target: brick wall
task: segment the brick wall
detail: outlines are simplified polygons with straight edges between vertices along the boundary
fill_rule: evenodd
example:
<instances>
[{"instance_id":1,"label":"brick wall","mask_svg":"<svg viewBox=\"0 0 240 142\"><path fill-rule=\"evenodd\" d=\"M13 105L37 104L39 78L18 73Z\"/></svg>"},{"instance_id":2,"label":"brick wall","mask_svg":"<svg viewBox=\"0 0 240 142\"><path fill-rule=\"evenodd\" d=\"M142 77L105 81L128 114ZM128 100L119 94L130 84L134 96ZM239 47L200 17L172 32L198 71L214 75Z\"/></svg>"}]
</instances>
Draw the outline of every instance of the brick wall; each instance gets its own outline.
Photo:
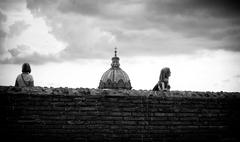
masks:
<instances>
[{"instance_id":1,"label":"brick wall","mask_svg":"<svg viewBox=\"0 0 240 142\"><path fill-rule=\"evenodd\" d=\"M48 140L69 141L164 141L239 141L240 137L239 129L240 111L238 108L240 105L240 93L214 92L193 92L183 91L159 92L140 90L104 90L81 88L74 89L70 88L44 88L40 87L28 88L23 88L7 87L1 86L0 91L1 135L9 140L40 141Z\"/></svg>"}]
</instances>

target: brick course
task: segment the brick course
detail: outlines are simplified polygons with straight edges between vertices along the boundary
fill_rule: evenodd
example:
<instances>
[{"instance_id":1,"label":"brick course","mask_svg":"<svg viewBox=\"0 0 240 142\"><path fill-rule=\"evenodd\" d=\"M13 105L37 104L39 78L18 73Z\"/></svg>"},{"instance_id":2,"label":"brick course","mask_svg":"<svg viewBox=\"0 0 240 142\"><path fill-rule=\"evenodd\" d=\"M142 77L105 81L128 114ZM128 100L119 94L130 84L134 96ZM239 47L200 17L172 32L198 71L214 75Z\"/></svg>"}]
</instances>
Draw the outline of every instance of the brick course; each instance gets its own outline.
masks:
<instances>
[{"instance_id":1,"label":"brick course","mask_svg":"<svg viewBox=\"0 0 240 142\"><path fill-rule=\"evenodd\" d=\"M158 92L143 90L105 90L82 88L49 88L45 87L19 88L8 86L0 86L0 95L1 123L1 134L10 140L39 141L49 140L68 141L211 141L239 141L239 130L240 110L238 109L240 105L240 93L234 92L198 92L184 91Z\"/></svg>"}]
</instances>

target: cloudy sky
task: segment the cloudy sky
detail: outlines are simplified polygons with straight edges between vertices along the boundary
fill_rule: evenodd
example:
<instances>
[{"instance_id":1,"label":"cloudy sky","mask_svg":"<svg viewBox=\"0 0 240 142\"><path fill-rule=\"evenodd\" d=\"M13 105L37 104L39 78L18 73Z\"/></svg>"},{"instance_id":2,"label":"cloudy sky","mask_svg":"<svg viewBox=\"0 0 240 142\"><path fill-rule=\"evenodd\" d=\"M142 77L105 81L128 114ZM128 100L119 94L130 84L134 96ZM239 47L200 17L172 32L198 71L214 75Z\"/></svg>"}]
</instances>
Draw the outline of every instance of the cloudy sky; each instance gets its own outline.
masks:
<instances>
[{"instance_id":1,"label":"cloudy sky","mask_svg":"<svg viewBox=\"0 0 240 142\"><path fill-rule=\"evenodd\" d=\"M118 55L120 59L121 68L128 73L132 83L133 89L152 89L158 80L161 68L166 67L170 67L172 74L170 78L171 90L216 91L240 91L240 5L235 0L0 0L0 85L14 85L15 80L17 75L21 73L21 65L25 62L29 62L32 68L32 73L36 86L71 87L82 87L97 88L102 74L110 68L111 58L114 54L114 48L118 47Z\"/></svg>"}]
</instances>

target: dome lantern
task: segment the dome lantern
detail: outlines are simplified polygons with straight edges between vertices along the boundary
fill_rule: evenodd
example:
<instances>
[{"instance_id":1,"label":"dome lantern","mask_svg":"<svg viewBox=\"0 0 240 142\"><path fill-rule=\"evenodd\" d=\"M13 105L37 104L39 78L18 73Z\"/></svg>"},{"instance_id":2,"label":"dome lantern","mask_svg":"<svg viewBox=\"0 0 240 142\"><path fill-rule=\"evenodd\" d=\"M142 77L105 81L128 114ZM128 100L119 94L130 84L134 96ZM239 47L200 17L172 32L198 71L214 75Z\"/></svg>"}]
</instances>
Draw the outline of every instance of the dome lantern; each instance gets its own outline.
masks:
<instances>
[{"instance_id":1,"label":"dome lantern","mask_svg":"<svg viewBox=\"0 0 240 142\"><path fill-rule=\"evenodd\" d=\"M111 68L104 73L101 78L98 89L128 89L130 90L132 88L131 85L129 77L128 77L127 73L120 68L120 64L119 62L120 58L118 57L117 56L117 48L115 48L114 55L116 56L112 57L112 59Z\"/></svg>"},{"instance_id":2,"label":"dome lantern","mask_svg":"<svg viewBox=\"0 0 240 142\"><path fill-rule=\"evenodd\" d=\"M119 60L120 60L118 56L117 58L117 48L116 47L114 53L115 51L115 55L116 56L112 57L112 62L111 67L114 68L119 68L120 65Z\"/></svg>"}]
</instances>

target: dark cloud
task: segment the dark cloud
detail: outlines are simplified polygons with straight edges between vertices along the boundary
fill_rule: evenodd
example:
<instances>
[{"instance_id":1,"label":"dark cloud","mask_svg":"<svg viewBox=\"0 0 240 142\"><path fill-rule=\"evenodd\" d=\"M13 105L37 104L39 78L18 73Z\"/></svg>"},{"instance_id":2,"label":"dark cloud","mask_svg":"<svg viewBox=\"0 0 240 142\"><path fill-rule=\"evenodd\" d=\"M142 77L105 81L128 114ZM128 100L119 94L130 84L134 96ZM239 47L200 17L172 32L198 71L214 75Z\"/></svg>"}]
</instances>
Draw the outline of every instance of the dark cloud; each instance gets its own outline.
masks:
<instances>
[{"instance_id":1,"label":"dark cloud","mask_svg":"<svg viewBox=\"0 0 240 142\"><path fill-rule=\"evenodd\" d=\"M134 0L123 1L115 0L67 0L69 1L61 0L50 0L52 1L46 0L27 0L27 8L28 8L36 15L47 15L50 17L54 15L50 15L56 11L53 10L56 10L62 14L74 14L87 16L101 18L105 20L112 20L110 19L117 20L123 20L122 18L132 17L130 12L127 17L125 13L124 14L125 11L130 9L131 7L130 6L135 4ZM125 10L122 9L125 8Z\"/></svg>"},{"instance_id":2,"label":"dark cloud","mask_svg":"<svg viewBox=\"0 0 240 142\"><path fill-rule=\"evenodd\" d=\"M182 1L174 0L166 0L168 1L162 0L149 0L151 1L147 1L147 4L148 10L154 10L158 11L163 12L166 14L171 14L176 15L174 14L185 15L192 15L207 14L204 16L210 16L229 17L239 17L240 15L240 5L238 1L236 0L188 0L180 0Z\"/></svg>"},{"instance_id":3,"label":"dark cloud","mask_svg":"<svg viewBox=\"0 0 240 142\"><path fill-rule=\"evenodd\" d=\"M215 38L216 37L220 37L219 35L225 32L225 29L231 27L236 26L237 30L239 30L240 14L240 6L237 0L232 0L180 0L182 1L175 0L163 1L155 0L151 0L146 3L146 8L148 12L147 15L147 19L153 22L159 23L163 23L169 27L174 30L180 31L180 32L189 34L189 36L206 36ZM222 32L218 32L222 29Z\"/></svg>"},{"instance_id":4,"label":"dark cloud","mask_svg":"<svg viewBox=\"0 0 240 142\"><path fill-rule=\"evenodd\" d=\"M42 16L42 15L47 13L49 11L54 10L60 0L26 0L26 7L31 10L33 14Z\"/></svg>"},{"instance_id":5,"label":"dark cloud","mask_svg":"<svg viewBox=\"0 0 240 142\"><path fill-rule=\"evenodd\" d=\"M68 1L64 1L61 3L60 4L58 8L59 8L59 10L65 13L71 12L80 13L86 15L101 15L105 6L107 1L105 0L101 1L97 0L90 0L92 1L86 0L72 0ZM108 0L109 4L111 1Z\"/></svg>"},{"instance_id":6,"label":"dark cloud","mask_svg":"<svg viewBox=\"0 0 240 142\"><path fill-rule=\"evenodd\" d=\"M168 29L172 31L180 34L184 36L190 40L197 37L209 39L217 41L223 41L225 45L213 48L212 46L208 49L223 49L227 50L240 51L238 38L240 35L240 6L237 0L232 0L180 0L182 1L174 0L166 0L132 1L118 2L120 1L107 1L107 0L100 3L99 1L71 1L66 4L60 4L59 9L63 12L72 12L90 16L97 17L101 18L107 22L113 18L117 21L116 25L120 23L121 28L128 30L136 29L140 31L144 29L153 29L161 31ZM112 9L110 9L114 7L108 6L117 4L120 12L122 7L128 4L139 5L143 6L142 12L137 15L131 16L131 11L128 13L122 13L122 15ZM129 40L128 36L123 37L123 33L120 38L123 39ZM108 11L112 11L112 13L108 13ZM135 37L130 37L130 38L137 38ZM208 48L207 46L202 48ZM117 35L120 36L119 32Z\"/></svg>"},{"instance_id":7,"label":"dark cloud","mask_svg":"<svg viewBox=\"0 0 240 142\"><path fill-rule=\"evenodd\" d=\"M15 21L14 24L13 23L10 27L9 25L9 35L10 37L15 36L19 36L23 31L27 29L30 25L25 23L24 21Z\"/></svg>"},{"instance_id":8,"label":"dark cloud","mask_svg":"<svg viewBox=\"0 0 240 142\"><path fill-rule=\"evenodd\" d=\"M0 55L3 54L4 50L3 43L7 35L8 34L4 31L3 27L3 23L7 20L7 16L5 15L0 11Z\"/></svg>"},{"instance_id":9,"label":"dark cloud","mask_svg":"<svg viewBox=\"0 0 240 142\"><path fill-rule=\"evenodd\" d=\"M10 57L6 58L0 60L0 63L5 64L21 64L25 62L28 62L32 64L44 64L48 62L60 62L65 61L60 58L58 54L41 54L32 50L30 46L22 44L21 45L17 45L17 47L12 49L10 49L9 48L8 53L10 53Z\"/></svg>"},{"instance_id":10,"label":"dark cloud","mask_svg":"<svg viewBox=\"0 0 240 142\"><path fill-rule=\"evenodd\" d=\"M7 58L0 60L0 63L5 64L18 64L26 62L28 62L32 64L44 64L48 62L54 62L73 61L79 59L91 59L102 58L102 59L107 57L109 58L111 58L104 54L106 54L110 55L108 53L102 54L102 52L92 52L94 51L90 49L89 51L82 51L81 48L66 48L66 50L62 50L61 52L54 54L43 54L36 52L28 53L30 49L31 48L25 45L18 45L18 47L17 48L9 49L8 52L9 52L11 56L8 58ZM113 57L113 52L112 55Z\"/></svg>"},{"instance_id":11,"label":"dark cloud","mask_svg":"<svg viewBox=\"0 0 240 142\"><path fill-rule=\"evenodd\" d=\"M8 10L6 11L11 10L20 10L19 7L20 5L24 4L25 0L0 0L0 9L4 10Z\"/></svg>"},{"instance_id":12,"label":"dark cloud","mask_svg":"<svg viewBox=\"0 0 240 142\"><path fill-rule=\"evenodd\" d=\"M32 49L28 46L26 45L17 45L17 47L12 49L9 49L8 51L11 55L12 57L16 57L20 54L28 52L28 51Z\"/></svg>"},{"instance_id":13,"label":"dark cloud","mask_svg":"<svg viewBox=\"0 0 240 142\"><path fill-rule=\"evenodd\" d=\"M121 1L119 0L90 0L92 1L86 0L71 0L69 1L63 1L59 4L58 9L60 11L63 13L72 13L81 14L87 16L91 16L98 17L102 18L106 20L112 20L110 19L119 20L128 19L128 17L130 17L137 16L131 13L133 12L131 8L135 9L137 4L138 6L138 2L134 0ZM126 10L130 11L126 16Z\"/></svg>"},{"instance_id":14,"label":"dark cloud","mask_svg":"<svg viewBox=\"0 0 240 142\"><path fill-rule=\"evenodd\" d=\"M75 47L77 46L72 47L68 47L58 53L52 54L43 54L33 51L30 46L28 46L23 44L21 45L17 45L17 47L12 49L9 49L8 52L11 56L8 58L7 58L0 60L0 63L7 64L20 64L18 63L28 62L32 64L44 64L48 62L54 62L73 61L79 59L79 58L84 59L88 59L103 58L101 59L108 57L109 55L108 53L112 51L110 50L108 50L104 55L102 52L94 51L94 49L81 48ZM74 45L69 45L72 46Z\"/></svg>"},{"instance_id":15,"label":"dark cloud","mask_svg":"<svg viewBox=\"0 0 240 142\"><path fill-rule=\"evenodd\" d=\"M0 55L2 55L5 51L4 46L3 48L3 43L7 34L3 31L0 29Z\"/></svg>"},{"instance_id":16,"label":"dark cloud","mask_svg":"<svg viewBox=\"0 0 240 142\"><path fill-rule=\"evenodd\" d=\"M237 78L240 78L240 74L238 74L233 77Z\"/></svg>"},{"instance_id":17,"label":"dark cloud","mask_svg":"<svg viewBox=\"0 0 240 142\"><path fill-rule=\"evenodd\" d=\"M5 22L7 20L7 16L5 15L0 11L0 22Z\"/></svg>"},{"instance_id":18,"label":"dark cloud","mask_svg":"<svg viewBox=\"0 0 240 142\"><path fill-rule=\"evenodd\" d=\"M91 42L91 38L85 38L90 30L85 32L81 30L87 28L81 25L85 20L75 20L84 17L93 20L91 27L97 27L105 31L110 33L115 37L117 46L124 50L122 53L127 56L130 55L154 55L185 54L191 54L203 49L212 50L222 49L232 51L240 51L239 41L240 33L240 9L237 1L221 0L164 0L129 0L125 1L109 0L105 0L101 1L97 0L69 0L71 1L59 0L50 1L44 0L27 0L27 7L33 12L39 12L43 16L47 16L49 24L53 29L52 32L57 39L68 44L67 48L61 52L61 56L68 59L87 58L101 58L110 48L101 47L102 43L96 45L85 43L84 40ZM61 24L63 28L57 28L56 24ZM79 23L79 26L71 23ZM148 31L155 31L153 34Z\"/></svg>"}]
</instances>

